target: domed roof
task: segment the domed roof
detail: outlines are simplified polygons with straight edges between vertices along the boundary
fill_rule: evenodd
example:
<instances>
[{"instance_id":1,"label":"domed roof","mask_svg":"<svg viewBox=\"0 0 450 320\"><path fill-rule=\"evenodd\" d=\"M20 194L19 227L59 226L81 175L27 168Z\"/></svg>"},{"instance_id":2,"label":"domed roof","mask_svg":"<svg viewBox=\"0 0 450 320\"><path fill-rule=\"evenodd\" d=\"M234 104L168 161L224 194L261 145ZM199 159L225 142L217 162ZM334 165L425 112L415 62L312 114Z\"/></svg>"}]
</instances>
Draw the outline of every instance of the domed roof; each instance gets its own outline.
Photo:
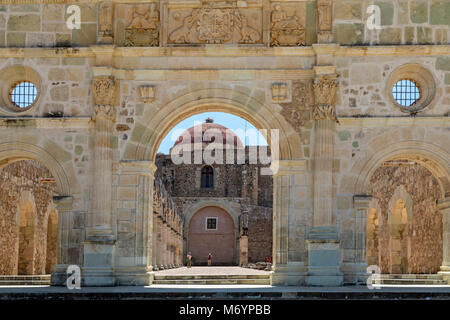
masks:
<instances>
[{"instance_id":1,"label":"domed roof","mask_svg":"<svg viewBox=\"0 0 450 320\"><path fill-rule=\"evenodd\" d=\"M215 135L221 134L223 138L222 142L225 147L229 146L233 146L239 148L243 148L243 144L237 135L230 129L218 124L215 124L213 119L207 118L204 123L194 126L186 130L179 136L174 145L189 143L193 144L195 140L195 133L199 134L201 131L201 138L199 137L196 141L202 141L205 145L215 141Z\"/></svg>"}]
</instances>

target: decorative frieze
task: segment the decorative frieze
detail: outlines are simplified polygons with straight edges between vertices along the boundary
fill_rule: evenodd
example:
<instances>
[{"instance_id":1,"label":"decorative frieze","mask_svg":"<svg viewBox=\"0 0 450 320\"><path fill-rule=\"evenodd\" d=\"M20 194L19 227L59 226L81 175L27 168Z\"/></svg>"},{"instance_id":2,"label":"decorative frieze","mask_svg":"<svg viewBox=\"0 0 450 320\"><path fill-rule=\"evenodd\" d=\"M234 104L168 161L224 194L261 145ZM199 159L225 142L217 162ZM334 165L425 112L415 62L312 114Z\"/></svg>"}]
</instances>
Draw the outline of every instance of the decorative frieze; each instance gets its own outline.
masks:
<instances>
[{"instance_id":1,"label":"decorative frieze","mask_svg":"<svg viewBox=\"0 0 450 320\"><path fill-rule=\"evenodd\" d=\"M305 3L296 3L291 5L283 4L285 5L275 4L271 13L270 30L270 46L302 46L306 45L305 15L306 10Z\"/></svg>"},{"instance_id":2,"label":"decorative frieze","mask_svg":"<svg viewBox=\"0 0 450 320\"><path fill-rule=\"evenodd\" d=\"M103 42L112 42L113 31L114 25L114 11L113 3L105 3L100 6L98 14L98 35L102 38Z\"/></svg>"},{"instance_id":3,"label":"decorative frieze","mask_svg":"<svg viewBox=\"0 0 450 320\"><path fill-rule=\"evenodd\" d=\"M262 39L261 35L262 25L262 12L261 8L253 8L215 7L211 4L201 8L187 9L179 9L169 10L169 25L168 29L169 39L169 43L176 44L198 44L202 43L207 44L235 43L250 44L261 43Z\"/></svg>"},{"instance_id":4,"label":"decorative frieze","mask_svg":"<svg viewBox=\"0 0 450 320\"><path fill-rule=\"evenodd\" d=\"M287 103L280 103L283 109L282 109L281 113L286 120L290 123L297 132L301 133L301 127L305 126L306 122L310 120L311 108L311 97L312 83L309 79L305 81L294 81L292 84L292 95L291 102Z\"/></svg>"}]
</instances>

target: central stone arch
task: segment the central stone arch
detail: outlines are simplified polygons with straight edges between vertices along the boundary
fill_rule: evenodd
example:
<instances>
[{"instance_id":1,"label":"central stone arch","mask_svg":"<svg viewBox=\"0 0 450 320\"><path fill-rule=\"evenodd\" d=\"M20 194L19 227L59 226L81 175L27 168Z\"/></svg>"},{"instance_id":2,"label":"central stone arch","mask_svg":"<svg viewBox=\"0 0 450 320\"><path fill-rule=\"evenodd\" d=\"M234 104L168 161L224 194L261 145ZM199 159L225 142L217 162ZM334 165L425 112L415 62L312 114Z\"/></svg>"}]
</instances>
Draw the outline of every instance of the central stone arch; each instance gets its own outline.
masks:
<instances>
[{"instance_id":1,"label":"central stone arch","mask_svg":"<svg viewBox=\"0 0 450 320\"><path fill-rule=\"evenodd\" d=\"M128 160L141 160L154 161L160 144L163 139L174 126L183 120L193 115L205 112L221 112L230 113L248 120L258 129L279 129L279 158L288 160L297 159L302 159L301 143L300 136L279 112L281 110L263 103L252 97L239 91L219 88L209 88L190 92L173 100L161 108L152 107L147 110L141 121L136 123L124 152L123 159ZM271 146L270 136L266 138Z\"/></svg>"}]
</instances>

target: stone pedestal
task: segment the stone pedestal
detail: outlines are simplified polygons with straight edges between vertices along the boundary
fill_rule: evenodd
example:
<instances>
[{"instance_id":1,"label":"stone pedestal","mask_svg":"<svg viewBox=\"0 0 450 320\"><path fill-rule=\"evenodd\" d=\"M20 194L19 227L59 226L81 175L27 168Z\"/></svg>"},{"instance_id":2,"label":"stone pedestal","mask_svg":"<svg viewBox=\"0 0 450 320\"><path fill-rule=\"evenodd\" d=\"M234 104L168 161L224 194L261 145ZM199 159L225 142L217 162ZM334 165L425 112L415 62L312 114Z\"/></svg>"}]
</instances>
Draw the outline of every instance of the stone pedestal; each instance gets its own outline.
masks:
<instances>
[{"instance_id":1,"label":"stone pedestal","mask_svg":"<svg viewBox=\"0 0 450 320\"><path fill-rule=\"evenodd\" d=\"M86 241L84 245L84 264L82 270L82 286L114 286L115 283L113 267L114 251L115 247L113 242Z\"/></svg>"},{"instance_id":2,"label":"stone pedestal","mask_svg":"<svg viewBox=\"0 0 450 320\"><path fill-rule=\"evenodd\" d=\"M309 232L307 241L308 255L308 262L307 285L310 286L340 286L343 282L343 275L340 269L340 259L339 255L340 249L340 243L337 230L333 227L314 227Z\"/></svg>"},{"instance_id":3,"label":"stone pedestal","mask_svg":"<svg viewBox=\"0 0 450 320\"><path fill-rule=\"evenodd\" d=\"M239 242L240 248L239 264L240 266L247 265L248 263L248 236L246 235L242 235Z\"/></svg>"},{"instance_id":4,"label":"stone pedestal","mask_svg":"<svg viewBox=\"0 0 450 320\"><path fill-rule=\"evenodd\" d=\"M307 269L304 262L289 262L285 264L277 264L272 267L272 271L270 275L270 284L273 286L304 286L306 282Z\"/></svg>"}]
</instances>

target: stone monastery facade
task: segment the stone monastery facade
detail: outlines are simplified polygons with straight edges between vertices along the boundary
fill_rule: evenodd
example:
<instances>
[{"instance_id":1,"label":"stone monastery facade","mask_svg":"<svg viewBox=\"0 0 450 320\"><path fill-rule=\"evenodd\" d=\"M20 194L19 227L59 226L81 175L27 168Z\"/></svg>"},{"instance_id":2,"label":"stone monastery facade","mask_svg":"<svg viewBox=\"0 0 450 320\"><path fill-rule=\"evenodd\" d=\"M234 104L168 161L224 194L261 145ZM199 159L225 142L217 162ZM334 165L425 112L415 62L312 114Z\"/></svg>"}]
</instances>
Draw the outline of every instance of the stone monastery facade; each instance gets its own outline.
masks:
<instances>
[{"instance_id":1,"label":"stone monastery facade","mask_svg":"<svg viewBox=\"0 0 450 320\"><path fill-rule=\"evenodd\" d=\"M36 274L52 271L52 285L65 285L68 265L80 265L83 286L148 285L159 265L174 267L184 263L182 216L163 193L153 191L160 186L155 179L157 151L162 140L176 124L194 114L210 111L228 112L246 119L259 129L276 130L279 138L268 136L273 162L272 285L317 285L336 286L366 282L368 265L378 265L383 273L437 273L450 282L450 0L362 0L300 0L280 1L258 0L217 1L164 0L136 1L4 0L0 2L0 208L0 274ZM30 92L14 93L18 85L37 91L29 104ZM393 94L395 90L410 92L402 98Z\"/></svg>"}]
</instances>

